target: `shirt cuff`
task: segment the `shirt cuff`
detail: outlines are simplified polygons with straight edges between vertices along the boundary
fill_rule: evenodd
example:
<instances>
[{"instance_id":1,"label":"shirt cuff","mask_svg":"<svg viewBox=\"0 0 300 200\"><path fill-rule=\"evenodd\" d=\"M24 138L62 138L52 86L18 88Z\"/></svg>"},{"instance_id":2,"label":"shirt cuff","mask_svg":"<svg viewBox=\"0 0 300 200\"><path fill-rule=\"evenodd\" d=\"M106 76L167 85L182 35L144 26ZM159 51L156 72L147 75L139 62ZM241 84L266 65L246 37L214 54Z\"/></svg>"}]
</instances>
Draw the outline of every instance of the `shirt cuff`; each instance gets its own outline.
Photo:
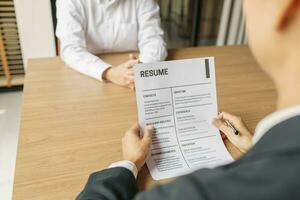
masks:
<instances>
[{"instance_id":1,"label":"shirt cuff","mask_svg":"<svg viewBox=\"0 0 300 200\"><path fill-rule=\"evenodd\" d=\"M143 63L148 63L159 62L159 60L155 59L151 56L144 55L140 55L139 58L140 62Z\"/></svg>"},{"instance_id":2,"label":"shirt cuff","mask_svg":"<svg viewBox=\"0 0 300 200\"><path fill-rule=\"evenodd\" d=\"M145 63L152 63L164 61L167 57L167 52L163 53L161 53L158 55L150 53L141 53L139 56L139 58L140 62Z\"/></svg>"},{"instance_id":3,"label":"shirt cuff","mask_svg":"<svg viewBox=\"0 0 300 200\"><path fill-rule=\"evenodd\" d=\"M102 61L103 60L99 60L95 63L96 64L94 65L98 67L89 68L93 71L90 71L91 76L96 79L101 81L105 81L103 79L103 74L110 66L111 68L111 65Z\"/></svg>"},{"instance_id":4,"label":"shirt cuff","mask_svg":"<svg viewBox=\"0 0 300 200\"><path fill-rule=\"evenodd\" d=\"M138 171L136 165L132 162L127 160L123 160L123 161L116 162L111 164L108 168L122 167L127 169L132 172L136 180L138 173Z\"/></svg>"}]
</instances>

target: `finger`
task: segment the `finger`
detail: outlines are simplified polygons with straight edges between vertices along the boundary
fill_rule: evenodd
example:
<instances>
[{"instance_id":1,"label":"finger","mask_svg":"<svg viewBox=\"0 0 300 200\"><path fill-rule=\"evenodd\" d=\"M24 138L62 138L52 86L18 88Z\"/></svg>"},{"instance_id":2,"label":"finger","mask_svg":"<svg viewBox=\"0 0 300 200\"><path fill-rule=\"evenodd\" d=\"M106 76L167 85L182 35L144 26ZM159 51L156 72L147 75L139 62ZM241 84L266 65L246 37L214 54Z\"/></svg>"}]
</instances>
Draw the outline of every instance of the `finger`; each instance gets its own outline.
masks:
<instances>
[{"instance_id":1,"label":"finger","mask_svg":"<svg viewBox=\"0 0 300 200\"><path fill-rule=\"evenodd\" d=\"M220 133L223 140L225 140L227 138L225 134L222 132Z\"/></svg>"},{"instance_id":2,"label":"finger","mask_svg":"<svg viewBox=\"0 0 300 200\"><path fill-rule=\"evenodd\" d=\"M133 81L132 85L131 90L135 92L135 83Z\"/></svg>"},{"instance_id":3,"label":"finger","mask_svg":"<svg viewBox=\"0 0 300 200\"><path fill-rule=\"evenodd\" d=\"M133 68L127 68L126 72L124 73L127 75L129 75L134 76L134 72Z\"/></svg>"},{"instance_id":4,"label":"finger","mask_svg":"<svg viewBox=\"0 0 300 200\"><path fill-rule=\"evenodd\" d=\"M133 92L135 88L135 87L134 83L131 83L129 86L129 87Z\"/></svg>"},{"instance_id":5,"label":"finger","mask_svg":"<svg viewBox=\"0 0 300 200\"><path fill-rule=\"evenodd\" d=\"M135 83L133 79L131 79L130 81L129 79L129 84L127 85L132 86L130 85L134 86Z\"/></svg>"},{"instance_id":6,"label":"finger","mask_svg":"<svg viewBox=\"0 0 300 200\"><path fill-rule=\"evenodd\" d=\"M234 135L233 130L229 127L221 120L217 118L215 118L212 120L212 124L221 131L228 137L232 137Z\"/></svg>"},{"instance_id":7,"label":"finger","mask_svg":"<svg viewBox=\"0 0 300 200\"><path fill-rule=\"evenodd\" d=\"M134 59L133 56L134 58L133 54L129 54L129 60Z\"/></svg>"},{"instance_id":8,"label":"finger","mask_svg":"<svg viewBox=\"0 0 300 200\"><path fill-rule=\"evenodd\" d=\"M239 117L226 112L221 112L219 116L223 118L232 122L236 122L241 120L241 118Z\"/></svg>"},{"instance_id":9,"label":"finger","mask_svg":"<svg viewBox=\"0 0 300 200\"><path fill-rule=\"evenodd\" d=\"M134 76L134 73L133 68L129 68L131 69L128 69L126 74L129 75Z\"/></svg>"},{"instance_id":10,"label":"finger","mask_svg":"<svg viewBox=\"0 0 300 200\"><path fill-rule=\"evenodd\" d=\"M128 133L133 134L137 136L139 136L139 134L140 128L138 123L136 121L130 128L128 132Z\"/></svg>"},{"instance_id":11,"label":"finger","mask_svg":"<svg viewBox=\"0 0 300 200\"><path fill-rule=\"evenodd\" d=\"M148 144L151 143L152 135L154 131L154 127L152 126L147 126L144 130L144 135L142 140L144 140L142 141Z\"/></svg>"},{"instance_id":12,"label":"finger","mask_svg":"<svg viewBox=\"0 0 300 200\"><path fill-rule=\"evenodd\" d=\"M246 133L250 132L249 131L245 124L243 122L241 118L239 117L226 112L223 112L219 115L221 119L229 120L233 125L235 128L241 132Z\"/></svg>"},{"instance_id":13,"label":"finger","mask_svg":"<svg viewBox=\"0 0 300 200\"><path fill-rule=\"evenodd\" d=\"M136 59L132 60L127 61L126 65L127 63L127 68L131 68L135 65L139 63L140 62Z\"/></svg>"},{"instance_id":14,"label":"finger","mask_svg":"<svg viewBox=\"0 0 300 200\"><path fill-rule=\"evenodd\" d=\"M134 60L138 58L133 54L129 54L129 58L130 60Z\"/></svg>"},{"instance_id":15,"label":"finger","mask_svg":"<svg viewBox=\"0 0 300 200\"><path fill-rule=\"evenodd\" d=\"M132 75L127 75L126 73L125 80L128 81L128 84L133 83L134 83L134 76Z\"/></svg>"},{"instance_id":16,"label":"finger","mask_svg":"<svg viewBox=\"0 0 300 200\"><path fill-rule=\"evenodd\" d=\"M129 80L129 85L134 85L135 83L134 79L130 79L132 80Z\"/></svg>"},{"instance_id":17,"label":"finger","mask_svg":"<svg viewBox=\"0 0 300 200\"><path fill-rule=\"evenodd\" d=\"M130 74L126 74L126 78L130 83L134 83L134 75Z\"/></svg>"}]
</instances>

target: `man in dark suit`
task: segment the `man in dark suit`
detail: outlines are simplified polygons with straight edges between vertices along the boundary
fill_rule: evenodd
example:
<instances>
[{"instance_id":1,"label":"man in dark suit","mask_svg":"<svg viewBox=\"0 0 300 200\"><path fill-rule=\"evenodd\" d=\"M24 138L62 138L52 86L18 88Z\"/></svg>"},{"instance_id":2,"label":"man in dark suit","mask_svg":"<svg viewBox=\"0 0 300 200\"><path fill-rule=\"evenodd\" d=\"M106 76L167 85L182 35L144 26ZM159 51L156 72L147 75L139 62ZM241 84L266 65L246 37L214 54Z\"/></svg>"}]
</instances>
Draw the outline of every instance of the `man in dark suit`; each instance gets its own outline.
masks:
<instances>
[{"instance_id":1,"label":"man in dark suit","mask_svg":"<svg viewBox=\"0 0 300 200\"><path fill-rule=\"evenodd\" d=\"M86 186L76 199L81 200L128 200L132 199L141 200L175 200L179 199L216 200L300 200L300 194L300 72L300 0L245 0L244 4L250 45L255 56L264 69L274 81L277 87L278 93L277 111L263 119L258 125L253 137L241 119L228 113L223 112L213 120L213 124L221 130L231 142L245 154L238 160L230 164L213 169L203 169L181 177L169 184L158 186L144 192L138 193L136 178L138 171L143 165L149 152L153 128L147 127L143 138L138 137L139 128L137 124L127 131L123 139L123 153L124 161L112 164L109 168L91 175ZM225 120L229 120L240 132L238 136L232 133L230 127L226 126Z\"/></svg>"}]
</instances>

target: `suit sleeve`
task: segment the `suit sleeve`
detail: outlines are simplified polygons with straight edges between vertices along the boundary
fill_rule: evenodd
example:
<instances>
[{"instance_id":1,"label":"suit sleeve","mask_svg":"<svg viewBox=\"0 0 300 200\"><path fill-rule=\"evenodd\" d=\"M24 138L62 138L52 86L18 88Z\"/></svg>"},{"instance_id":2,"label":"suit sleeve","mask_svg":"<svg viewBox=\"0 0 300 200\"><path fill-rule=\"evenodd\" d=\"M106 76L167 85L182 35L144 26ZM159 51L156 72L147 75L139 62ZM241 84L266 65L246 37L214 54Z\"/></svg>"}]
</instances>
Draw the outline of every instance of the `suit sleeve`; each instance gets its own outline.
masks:
<instances>
[{"instance_id":1,"label":"suit sleeve","mask_svg":"<svg viewBox=\"0 0 300 200\"><path fill-rule=\"evenodd\" d=\"M124 168L113 168L92 174L89 179L87 184L84 189L78 197L77 200L183 200L218 200L216 199L231 200L248 199L247 197L251 196L251 199L256 199L254 195L259 194L258 186L260 189L269 184L265 182L261 182L261 176L254 176L257 172L250 169L254 168L250 164L236 166L234 163L226 166L214 169L203 169L188 175L183 176L168 184L155 186L151 189L138 193L138 189L136 181L132 172ZM265 163L260 166L262 167Z\"/></svg>"},{"instance_id":2,"label":"suit sleeve","mask_svg":"<svg viewBox=\"0 0 300 200\"><path fill-rule=\"evenodd\" d=\"M241 199L246 200L250 199L263 200L265 196L259 192L265 192L267 191L261 188L268 186L267 181L262 182L261 175L256 175L260 173L253 170L253 166L250 164L236 166L235 164L228 164L230 165L213 169L205 169L199 170L191 174L180 177L172 183L155 187L145 192L137 194L135 200L153 200L151 199L160 200L206 200L239 200Z\"/></svg>"},{"instance_id":3,"label":"suit sleeve","mask_svg":"<svg viewBox=\"0 0 300 200\"><path fill-rule=\"evenodd\" d=\"M195 174L190 174L192 175L187 175L177 179L173 182L165 185L156 186L151 189L136 195L135 200L190 200L209 200L205 189L200 181L199 177L196 177Z\"/></svg>"},{"instance_id":4,"label":"suit sleeve","mask_svg":"<svg viewBox=\"0 0 300 200\"><path fill-rule=\"evenodd\" d=\"M291 199L299 199L300 195L299 186L299 177L295 176L295 172L299 171L300 163L299 161L296 165L294 161L300 157L298 152L292 159L287 156L280 155L276 156L271 155L257 156L248 160L242 159L240 160L225 166L214 169L203 169L182 177L167 185L157 186L150 190L136 195L135 200L209 200L263 200L270 199L274 200ZM292 157L290 152L289 156Z\"/></svg>"},{"instance_id":5,"label":"suit sleeve","mask_svg":"<svg viewBox=\"0 0 300 200\"><path fill-rule=\"evenodd\" d=\"M78 196L75 200L129 200L133 199L136 194L137 194L138 190L137 184L134 176L131 171L125 168L119 167L115 167L117 168L112 168L91 174L86 185L83 190Z\"/></svg>"}]
</instances>

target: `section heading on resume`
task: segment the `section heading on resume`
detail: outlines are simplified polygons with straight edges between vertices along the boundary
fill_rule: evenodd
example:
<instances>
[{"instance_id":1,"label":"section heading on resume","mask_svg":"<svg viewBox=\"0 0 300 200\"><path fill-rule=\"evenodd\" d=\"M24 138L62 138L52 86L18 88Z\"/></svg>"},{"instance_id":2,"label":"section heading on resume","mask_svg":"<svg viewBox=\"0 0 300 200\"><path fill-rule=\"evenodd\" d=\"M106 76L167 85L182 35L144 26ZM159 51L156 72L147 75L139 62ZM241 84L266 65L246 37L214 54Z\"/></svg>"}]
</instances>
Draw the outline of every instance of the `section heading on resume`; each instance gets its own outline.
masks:
<instances>
[{"instance_id":1,"label":"section heading on resume","mask_svg":"<svg viewBox=\"0 0 300 200\"><path fill-rule=\"evenodd\" d=\"M140 71L140 76L143 77L148 77L159 76L163 76L168 75L168 68L164 68L162 69L158 69L148 70Z\"/></svg>"}]
</instances>

